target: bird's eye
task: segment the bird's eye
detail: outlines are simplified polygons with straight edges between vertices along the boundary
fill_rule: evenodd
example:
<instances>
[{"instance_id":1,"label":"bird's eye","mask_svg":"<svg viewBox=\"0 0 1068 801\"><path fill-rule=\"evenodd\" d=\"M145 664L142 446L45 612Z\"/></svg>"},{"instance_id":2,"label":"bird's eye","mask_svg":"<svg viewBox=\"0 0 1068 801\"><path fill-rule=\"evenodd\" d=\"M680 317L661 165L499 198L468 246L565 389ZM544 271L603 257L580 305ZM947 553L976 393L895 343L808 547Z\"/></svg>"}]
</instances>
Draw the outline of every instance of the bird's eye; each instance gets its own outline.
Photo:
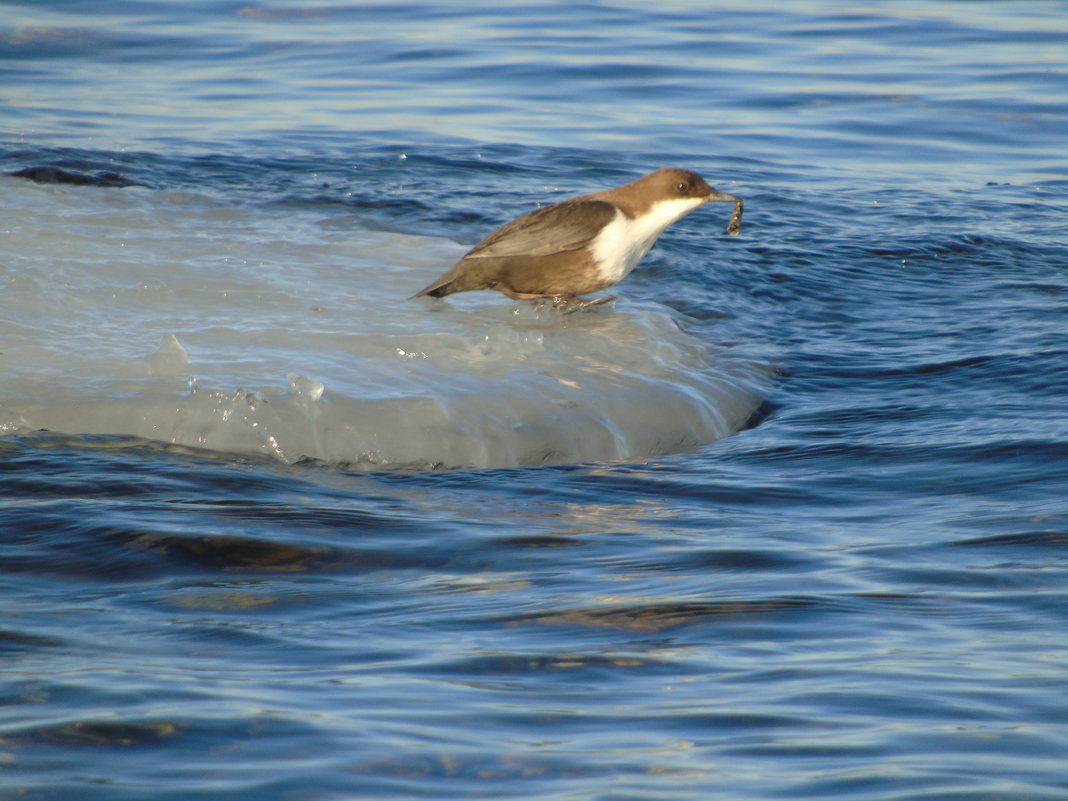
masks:
<instances>
[{"instance_id":1,"label":"bird's eye","mask_svg":"<svg viewBox=\"0 0 1068 801\"><path fill-rule=\"evenodd\" d=\"M676 188L679 193L683 193L686 191L687 187L686 183L682 182L676 183Z\"/></svg>"}]
</instances>

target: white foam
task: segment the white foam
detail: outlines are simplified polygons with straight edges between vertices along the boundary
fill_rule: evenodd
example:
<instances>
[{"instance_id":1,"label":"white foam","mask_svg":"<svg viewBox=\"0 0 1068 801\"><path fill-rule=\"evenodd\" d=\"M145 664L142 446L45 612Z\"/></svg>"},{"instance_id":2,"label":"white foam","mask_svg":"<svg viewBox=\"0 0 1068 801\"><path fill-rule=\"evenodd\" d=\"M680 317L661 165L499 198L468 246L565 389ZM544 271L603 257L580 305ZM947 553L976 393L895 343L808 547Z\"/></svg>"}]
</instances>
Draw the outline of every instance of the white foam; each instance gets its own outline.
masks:
<instances>
[{"instance_id":1,"label":"white foam","mask_svg":"<svg viewBox=\"0 0 1068 801\"><path fill-rule=\"evenodd\" d=\"M442 239L365 230L348 213L232 205L187 193L42 185L0 177L0 253L0 434L41 430L132 435L229 452L269 454L288 462L308 458L361 467L492 467L651 457L693 447L736 432L759 402L754 385L761 366L687 334L672 311L653 303L625 303L584 313L564 314L510 301L494 293L472 293L443 301L405 299L460 256L464 247Z\"/></svg>"}]
</instances>

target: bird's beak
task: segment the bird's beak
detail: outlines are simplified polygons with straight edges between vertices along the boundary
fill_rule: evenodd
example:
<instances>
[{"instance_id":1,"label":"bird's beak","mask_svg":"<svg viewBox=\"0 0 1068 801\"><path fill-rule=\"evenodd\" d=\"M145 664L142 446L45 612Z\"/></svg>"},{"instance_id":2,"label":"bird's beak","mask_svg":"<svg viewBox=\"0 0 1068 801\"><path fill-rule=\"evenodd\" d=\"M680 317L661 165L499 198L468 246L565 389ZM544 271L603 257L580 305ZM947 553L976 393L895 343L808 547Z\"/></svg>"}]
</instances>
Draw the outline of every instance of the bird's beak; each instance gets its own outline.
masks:
<instances>
[{"instance_id":1,"label":"bird's beak","mask_svg":"<svg viewBox=\"0 0 1068 801\"><path fill-rule=\"evenodd\" d=\"M705 198L705 202L724 202L741 203L741 201L738 197L710 188L710 194Z\"/></svg>"}]
</instances>

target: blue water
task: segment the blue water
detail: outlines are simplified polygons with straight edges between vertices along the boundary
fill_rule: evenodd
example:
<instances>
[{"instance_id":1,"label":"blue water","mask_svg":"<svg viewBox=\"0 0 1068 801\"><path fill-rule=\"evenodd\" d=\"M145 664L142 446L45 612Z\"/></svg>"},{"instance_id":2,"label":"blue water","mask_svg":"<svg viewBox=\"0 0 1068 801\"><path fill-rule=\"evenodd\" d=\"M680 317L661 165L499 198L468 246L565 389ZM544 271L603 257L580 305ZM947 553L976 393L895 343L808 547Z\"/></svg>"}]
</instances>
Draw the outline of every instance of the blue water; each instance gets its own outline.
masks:
<instances>
[{"instance_id":1,"label":"blue water","mask_svg":"<svg viewBox=\"0 0 1068 801\"><path fill-rule=\"evenodd\" d=\"M798 2L776 10L739 3L250 3L0 2L0 781L0 799L528 799L814 799L1043 801L1068 799L1068 297L1068 16L1057 2ZM666 164L689 167L747 202L740 237L725 237L726 208L704 207L671 228L606 306L572 316L533 310L488 292L431 303L405 300L495 226L540 204L614 185Z\"/></svg>"}]
</instances>

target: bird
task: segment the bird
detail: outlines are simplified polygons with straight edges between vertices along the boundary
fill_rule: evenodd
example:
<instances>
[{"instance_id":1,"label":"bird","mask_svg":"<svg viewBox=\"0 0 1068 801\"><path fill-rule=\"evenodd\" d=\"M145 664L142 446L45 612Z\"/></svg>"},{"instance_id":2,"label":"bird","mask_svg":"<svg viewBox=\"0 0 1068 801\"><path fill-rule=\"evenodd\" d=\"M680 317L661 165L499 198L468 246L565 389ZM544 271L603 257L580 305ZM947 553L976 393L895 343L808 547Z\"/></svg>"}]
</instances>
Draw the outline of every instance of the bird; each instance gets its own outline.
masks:
<instances>
[{"instance_id":1,"label":"bird","mask_svg":"<svg viewBox=\"0 0 1068 801\"><path fill-rule=\"evenodd\" d=\"M713 189L697 172L675 167L660 168L626 185L598 191L539 208L510 221L481 240L442 276L412 296L441 298L454 293L479 290L496 290L515 300L549 301L554 307L583 308L611 301L614 297L581 298L616 284L633 270L667 227L708 202L733 202L735 207L727 230L731 235L739 232L743 203L739 197Z\"/></svg>"}]
</instances>

